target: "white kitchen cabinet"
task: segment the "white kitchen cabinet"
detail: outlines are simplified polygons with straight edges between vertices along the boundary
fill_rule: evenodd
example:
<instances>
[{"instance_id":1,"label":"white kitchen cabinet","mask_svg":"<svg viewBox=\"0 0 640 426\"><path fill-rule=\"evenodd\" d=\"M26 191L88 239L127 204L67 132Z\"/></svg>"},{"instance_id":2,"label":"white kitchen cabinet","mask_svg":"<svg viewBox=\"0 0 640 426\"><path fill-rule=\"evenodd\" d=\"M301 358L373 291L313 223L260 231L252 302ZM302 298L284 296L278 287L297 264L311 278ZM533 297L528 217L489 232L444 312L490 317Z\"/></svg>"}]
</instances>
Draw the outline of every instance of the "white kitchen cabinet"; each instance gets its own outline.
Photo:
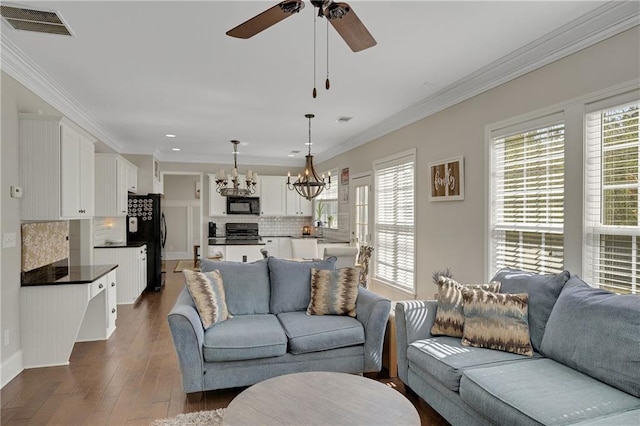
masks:
<instances>
[{"instance_id":1,"label":"white kitchen cabinet","mask_svg":"<svg viewBox=\"0 0 640 426\"><path fill-rule=\"evenodd\" d=\"M130 176L133 170L137 176L137 167L132 164L117 154L95 154L95 215L100 217L121 216L127 216L127 210L128 194L130 191Z\"/></svg>"},{"instance_id":2,"label":"white kitchen cabinet","mask_svg":"<svg viewBox=\"0 0 640 426\"><path fill-rule=\"evenodd\" d=\"M127 178L127 191L136 195L137 191L138 171L138 167L137 167L131 163L127 162L128 163L126 180Z\"/></svg>"},{"instance_id":3,"label":"white kitchen cabinet","mask_svg":"<svg viewBox=\"0 0 640 426\"><path fill-rule=\"evenodd\" d=\"M94 216L94 147L95 139L65 118L32 114L19 114L20 178L23 193L21 204L21 220L52 220L89 218Z\"/></svg>"},{"instance_id":4,"label":"white kitchen cabinet","mask_svg":"<svg viewBox=\"0 0 640 426\"><path fill-rule=\"evenodd\" d=\"M264 176L259 178L261 190L260 201L261 215L268 216L284 216L286 213L286 177L282 176Z\"/></svg>"},{"instance_id":5,"label":"white kitchen cabinet","mask_svg":"<svg viewBox=\"0 0 640 426\"><path fill-rule=\"evenodd\" d=\"M286 216L312 216L312 205L311 201L306 199L298 194L296 190L286 190Z\"/></svg>"},{"instance_id":6,"label":"white kitchen cabinet","mask_svg":"<svg viewBox=\"0 0 640 426\"><path fill-rule=\"evenodd\" d=\"M261 245L225 245L226 256L224 260L230 261L243 262L253 262L264 258L260 250L265 246Z\"/></svg>"},{"instance_id":7,"label":"white kitchen cabinet","mask_svg":"<svg viewBox=\"0 0 640 426\"><path fill-rule=\"evenodd\" d=\"M115 269L99 277L83 283L58 283L47 285L24 286L20 287L22 360L25 369L69 364L69 359L75 342L82 341L107 340L114 331L117 311L112 312L114 307L110 298L113 293L108 290L113 282L117 284ZM113 264L106 268L114 268Z\"/></svg>"},{"instance_id":8,"label":"white kitchen cabinet","mask_svg":"<svg viewBox=\"0 0 640 426\"><path fill-rule=\"evenodd\" d=\"M145 289L147 284L146 277L147 266L146 259L146 244L141 247L94 248L94 263L99 265L102 264L118 264L116 280L117 284L116 291L116 304L130 304L135 302L136 300Z\"/></svg>"},{"instance_id":9,"label":"white kitchen cabinet","mask_svg":"<svg viewBox=\"0 0 640 426\"><path fill-rule=\"evenodd\" d=\"M269 237L267 238L263 237L262 239L265 244L263 247L267 251L269 256L277 257L281 257L279 253L279 238L273 237Z\"/></svg>"},{"instance_id":10,"label":"white kitchen cabinet","mask_svg":"<svg viewBox=\"0 0 640 426\"><path fill-rule=\"evenodd\" d=\"M221 196L216 190L217 186L215 180L215 174L209 174L209 217L220 216L226 216L226 197Z\"/></svg>"},{"instance_id":11,"label":"white kitchen cabinet","mask_svg":"<svg viewBox=\"0 0 640 426\"><path fill-rule=\"evenodd\" d=\"M278 253L280 258L287 259L291 259L292 257L291 238L287 237L279 237L278 240Z\"/></svg>"},{"instance_id":12,"label":"white kitchen cabinet","mask_svg":"<svg viewBox=\"0 0 640 426\"><path fill-rule=\"evenodd\" d=\"M219 254L223 255L221 260L227 260L226 257L226 246L222 245L209 245L208 248L208 256L206 257L212 258L218 256Z\"/></svg>"}]
</instances>

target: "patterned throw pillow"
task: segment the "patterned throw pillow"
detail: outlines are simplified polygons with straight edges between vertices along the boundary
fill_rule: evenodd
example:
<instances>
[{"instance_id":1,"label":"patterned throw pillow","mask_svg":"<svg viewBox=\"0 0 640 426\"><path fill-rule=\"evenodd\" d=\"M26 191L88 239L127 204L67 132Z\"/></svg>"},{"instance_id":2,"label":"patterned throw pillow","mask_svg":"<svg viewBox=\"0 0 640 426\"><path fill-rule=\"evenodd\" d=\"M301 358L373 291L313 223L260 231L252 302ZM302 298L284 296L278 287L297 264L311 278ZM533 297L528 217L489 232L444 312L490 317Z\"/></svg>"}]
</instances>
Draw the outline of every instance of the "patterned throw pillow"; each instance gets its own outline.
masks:
<instances>
[{"instance_id":1,"label":"patterned throw pillow","mask_svg":"<svg viewBox=\"0 0 640 426\"><path fill-rule=\"evenodd\" d=\"M310 302L306 311L307 315L347 315L352 317L356 317L356 302L358 294L359 276L359 270L353 267L348 267L335 270L322 270L314 268L311 269L311 297Z\"/></svg>"},{"instance_id":2,"label":"patterned throw pillow","mask_svg":"<svg viewBox=\"0 0 640 426\"><path fill-rule=\"evenodd\" d=\"M533 357L533 350L530 340L528 317L528 294L524 293L518 294L495 293L478 289L463 289L465 323L462 344L466 346L494 349Z\"/></svg>"},{"instance_id":3,"label":"patterned throw pillow","mask_svg":"<svg viewBox=\"0 0 640 426\"><path fill-rule=\"evenodd\" d=\"M466 288L473 289L481 289L493 292L498 292L501 286L500 282L492 282L488 284L478 284L465 286L448 277L440 276L438 280L438 303L436 311L436 316L431 331L431 335L445 335L453 337L462 337L465 318L464 319L462 290Z\"/></svg>"},{"instance_id":4,"label":"patterned throw pillow","mask_svg":"<svg viewBox=\"0 0 640 426\"><path fill-rule=\"evenodd\" d=\"M222 276L218 270L205 273L185 269L183 272L185 276L187 288L195 304L203 326L205 330L211 327L217 323L225 320L229 317L226 303Z\"/></svg>"}]
</instances>

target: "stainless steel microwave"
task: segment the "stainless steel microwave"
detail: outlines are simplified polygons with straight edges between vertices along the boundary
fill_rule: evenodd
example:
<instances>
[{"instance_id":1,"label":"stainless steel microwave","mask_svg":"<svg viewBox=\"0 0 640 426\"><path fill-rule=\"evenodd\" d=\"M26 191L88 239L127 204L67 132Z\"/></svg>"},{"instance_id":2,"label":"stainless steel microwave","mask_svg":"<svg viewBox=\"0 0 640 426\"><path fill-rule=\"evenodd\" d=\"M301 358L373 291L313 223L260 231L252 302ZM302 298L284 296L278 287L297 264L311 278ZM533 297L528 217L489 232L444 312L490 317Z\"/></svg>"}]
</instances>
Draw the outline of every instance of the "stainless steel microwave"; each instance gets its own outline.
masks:
<instances>
[{"instance_id":1,"label":"stainless steel microwave","mask_svg":"<svg viewBox=\"0 0 640 426\"><path fill-rule=\"evenodd\" d=\"M260 215L260 201L259 197L227 197L227 214Z\"/></svg>"}]
</instances>

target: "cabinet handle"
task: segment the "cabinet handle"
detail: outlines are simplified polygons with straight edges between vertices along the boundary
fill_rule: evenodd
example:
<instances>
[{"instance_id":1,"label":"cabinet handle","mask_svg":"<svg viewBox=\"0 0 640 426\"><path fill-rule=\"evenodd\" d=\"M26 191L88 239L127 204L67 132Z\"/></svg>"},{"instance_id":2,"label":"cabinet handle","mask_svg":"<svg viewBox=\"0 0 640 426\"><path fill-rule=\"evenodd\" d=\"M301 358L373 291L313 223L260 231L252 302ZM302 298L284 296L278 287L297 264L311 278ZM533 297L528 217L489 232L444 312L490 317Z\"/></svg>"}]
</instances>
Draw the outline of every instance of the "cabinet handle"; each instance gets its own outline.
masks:
<instances>
[{"instance_id":1,"label":"cabinet handle","mask_svg":"<svg viewBox=\"0 0 640 426\"><path fill-rule=\"evenodd\" d=\"M116 283L115 285L115 282L112 282L111 285L111 287L115 287Z\"/></svg>"},{"instance_id":2,"label":"cabinet handle","mask_svg":"<svg viewBox=\"0 0 640 426\"><path fill-rule=\"evenodd\" d=\"M98 288L101 289L104 287L102 283L100 283Z\"/></svg>"},{"instance_id":3,"label":"cabinet handle","mask_svg":"<svg viewBox=\"0 0 640 426\"><path fill-rule=\"evenodd\" d=\"M111 312L113 315L116 311L116 309L114 308L112 308Z\"/></svg>"}]
</instances>

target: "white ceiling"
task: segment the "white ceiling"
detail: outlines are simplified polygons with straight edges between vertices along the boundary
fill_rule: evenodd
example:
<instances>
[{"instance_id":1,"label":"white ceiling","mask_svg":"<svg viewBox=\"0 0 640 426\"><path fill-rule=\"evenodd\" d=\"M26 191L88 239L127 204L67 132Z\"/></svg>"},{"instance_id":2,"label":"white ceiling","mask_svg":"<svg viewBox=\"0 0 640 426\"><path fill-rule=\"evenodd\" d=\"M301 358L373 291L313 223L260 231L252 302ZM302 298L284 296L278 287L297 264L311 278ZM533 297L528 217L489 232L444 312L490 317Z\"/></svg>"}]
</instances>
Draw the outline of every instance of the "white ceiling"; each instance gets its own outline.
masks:
<instances>
[{"instance_id":1,"label":"white ceiling","mask_svg":"<svg viewBox=\"0 0 640 426\"><path fill-rule=\"evenodd\" d=\"M325 159L495 85L560 57L567 46L584 47L598 39L584 40L587 26L592 30L613 6L604 2L569 1L565 2L351 1L351 5L378 43L375 47L354 54L333 29L329 28L330 91L324 89L326 66L326 23L320 19L318 28L317 99L313 99L313 8L308 0L300 14L292 16L246 41L225 36L226 31L278 2L272 1L23 1L16 4L58 11L76 36L70 37L15 31L2 21L3 69L23 81L45 81L51 88L29 87L118 152L154 154L164 161L231 162L231 138L249 144L240 148L240 164L300 164L305 153L308 129L304 113L316 113L312 126L313 152ZM6 63L9 54L23 64L20 73ZM340 115L354 117L347 125L334 122ZM291 150L302 151L293 159L286 157ZM173 140L164 136L167 132L178 135Z\"/></svg>"}]
</instances>

